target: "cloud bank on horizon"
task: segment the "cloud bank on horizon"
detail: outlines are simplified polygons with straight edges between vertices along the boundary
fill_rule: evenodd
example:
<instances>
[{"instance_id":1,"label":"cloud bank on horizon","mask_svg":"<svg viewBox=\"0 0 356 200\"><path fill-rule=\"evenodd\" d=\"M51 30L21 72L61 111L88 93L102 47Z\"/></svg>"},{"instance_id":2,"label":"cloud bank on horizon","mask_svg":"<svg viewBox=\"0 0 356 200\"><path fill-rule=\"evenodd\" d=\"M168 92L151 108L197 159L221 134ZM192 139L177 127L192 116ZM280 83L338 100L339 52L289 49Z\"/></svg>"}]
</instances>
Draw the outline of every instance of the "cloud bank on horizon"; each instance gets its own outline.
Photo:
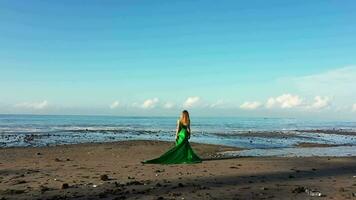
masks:
<instances>
[{"instance_id":1,"label":"cloud bank on horizon","mask_svg":"<svg viewBox=\"0 0 356 200\"><path fill-rule=\"evenodd\" d=\"M354 91L356 91L356 67L352 66L348 66L318 74L300 77L284 79L278 79L277 82L284 82L287 80L301 92L310 97L310 93L316 95L309 98L296 94L287 93L265 99L261 101L257 100L248 101L232 102L221 98L215 101L209 102L204 100L204 97L196 96L187 97L183 102L178 102L166 101L162 98L156 97L147 99L141 102L136 102L123 104L126 98L120 98L107 105L111 111L130 110L172 110L176 111L180 109L205 109L209 110L226 109L235 110L237 115L241 110L250 111L260 110L264 112L270 110L288 110L293 111L298 110L312 112L319 112L325 110L332 110L336 112L344 111L345 112L356 112L356 96ZM23 111L31 113L45 113L55 107L60 110L66 107L58 103L54 106L47 100L34 102L21 102L11 105L12 109L19 112ZM346 99L351 100L344 104L336 102L342 102ZM105 110L105 103L101 108ZM320 94L326 95L328 96L320 96Z\"/></svg>"}]
</instances>

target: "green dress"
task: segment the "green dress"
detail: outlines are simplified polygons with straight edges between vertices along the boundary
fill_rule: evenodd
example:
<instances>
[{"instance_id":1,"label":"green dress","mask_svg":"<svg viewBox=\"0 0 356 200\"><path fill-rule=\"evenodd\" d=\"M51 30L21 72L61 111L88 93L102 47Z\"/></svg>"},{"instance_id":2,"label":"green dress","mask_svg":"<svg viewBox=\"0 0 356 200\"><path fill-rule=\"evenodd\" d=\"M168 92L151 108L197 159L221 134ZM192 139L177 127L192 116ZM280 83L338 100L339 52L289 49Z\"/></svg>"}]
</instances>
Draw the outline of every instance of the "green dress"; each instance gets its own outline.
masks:
<instances>
[{"instance_id":1,"label":"green dress","mask_svg":"<svg viewBox=\"0 0 356 200\"><path fill-rule=\"evenodd\" d=\"M176 142L175 146L169 150L161 156L155 159L149 160L147 160L141 163L150 164L175 164L190 163L188 164L194 163L198 163L202 162L201 158L195 154L189 143L188 138L189 132L188 134L187 126L180 124L179 132L178 135L178 139Z\"/></svg>"}]
</instances>

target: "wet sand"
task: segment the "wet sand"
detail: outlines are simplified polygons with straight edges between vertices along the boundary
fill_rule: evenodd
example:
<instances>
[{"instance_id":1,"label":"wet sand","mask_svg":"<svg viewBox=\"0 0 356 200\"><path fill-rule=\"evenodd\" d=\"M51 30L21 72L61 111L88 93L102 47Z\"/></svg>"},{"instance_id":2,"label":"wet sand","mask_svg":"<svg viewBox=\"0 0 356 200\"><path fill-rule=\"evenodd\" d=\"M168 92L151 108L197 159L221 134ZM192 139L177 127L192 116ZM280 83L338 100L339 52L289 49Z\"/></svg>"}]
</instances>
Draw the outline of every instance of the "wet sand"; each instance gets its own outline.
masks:
<instances>
[{"instance_id":1,"label":"wet sand","mask_svg":"<svg viewBox=\"0 0 356 200\"><path fill-rule=\"evenodd\" d=\"M191 144L196 152L205 159L203 163L190 165L142 165L140 161L158 156L165 152L173 143L149 141L128 141L123 142L88 144L66 145L53 147L29 148L6 148L0 149L0 199L307 199L312 198L305 192L305 188L320 191L322 195L321 199L353 199L353 192L356 196L356 157L340 158L327 157L289 158L264 157L260 158L219 158L217 153L240 149L215 145Z\"/></svg>"},{"instance_id":2,"label":"wet sand","mask_svg":"<svg viewBox=\"0 0 356 200\"><path fill-rule=\"evenodd\" d=\"M343 146L341 145L326 144L312 143L302 142L304 143L299 143L296 145L294 146L297 147L301 148L304 147L328 147Z\"/></svg>"}]
</instances>

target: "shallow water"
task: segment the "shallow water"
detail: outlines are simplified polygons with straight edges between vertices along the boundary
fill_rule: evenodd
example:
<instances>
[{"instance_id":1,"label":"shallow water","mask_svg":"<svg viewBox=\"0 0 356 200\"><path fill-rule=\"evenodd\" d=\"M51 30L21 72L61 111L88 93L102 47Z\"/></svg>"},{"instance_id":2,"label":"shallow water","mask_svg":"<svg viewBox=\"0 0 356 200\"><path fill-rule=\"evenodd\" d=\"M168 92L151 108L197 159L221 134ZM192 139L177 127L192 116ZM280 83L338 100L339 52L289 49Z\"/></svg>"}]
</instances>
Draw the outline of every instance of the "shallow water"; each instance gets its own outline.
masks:
<instances>
[{"instance_id":1,"label":"shallow water","mask_svg":"<svg viewBox=\"0 0 356 200\"><path fill-rule=\"evenodd\" d=\"M335 157L345 157L356 156L356 146L340 146L336 147L321 147L299 148L288 148L266 149L254 149L238 151L233 151L223 152L222 155L230 157L259 157L263 156L266 157L270 156L285 157L311 157L315 156L322 157L328 156Z\"/></svg>"},{"instance_id":2,"label":"shallow water","mask_svg":"<svg viewBox=\"0 0 356 200\"><path fill-rule=\"evenodd\" d=\"M171 117L125 117L103 116L62 116L30 115L0 115L0 147L29 146L44 146L66 144L72 144L90 142L102 142L143 139L148 140L174 141L175 125L177 118ZM356 145L356 122L349 122L305 120L286 118L192 118L192 136L191 141L195 142L225 145L253 149L265 149L288 148L292 147L299 143L306 142L325 144L344 145ZM322 130L317 132L312 130Z\"/></svg>"}]
</instances>

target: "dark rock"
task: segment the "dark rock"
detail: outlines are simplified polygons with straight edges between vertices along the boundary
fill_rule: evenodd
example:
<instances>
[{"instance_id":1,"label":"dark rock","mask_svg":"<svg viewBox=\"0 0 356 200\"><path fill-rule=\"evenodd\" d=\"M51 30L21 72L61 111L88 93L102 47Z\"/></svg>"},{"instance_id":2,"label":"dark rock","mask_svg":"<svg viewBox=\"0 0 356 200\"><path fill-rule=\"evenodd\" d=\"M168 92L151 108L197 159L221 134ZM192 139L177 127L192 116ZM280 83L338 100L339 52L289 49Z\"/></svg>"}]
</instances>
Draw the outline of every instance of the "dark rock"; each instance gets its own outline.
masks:
<instances>
[{"instance_id":1,"label":"dark rock","mask_svg":"<svg viewBox=\"0 0 356 200\"><path fill-rule=\"evenodd\" d=\"M291 178L295 178L295 176L291 175L289 175L288 178L293 179Z\"/></svg>"},{"instance_id":2,"label":"dark rock","mask_svg":"<svg viewBox=\"0 0 356 200\"><path fill-rule=\"evenodd\" d=\"M42 155L42 153L38 152L37 151L36 155Z\"/></svg>"},{"instance_id":3,"label":"dark rock","mask_svg":"<svg viewBox=\"0 0 356 200\"><path fill-rule=\"evenodd\" d=\"M25 180L16 180L11 184L13 185L17 185L27 183Z\"/></svg>"},{"instance_id":4,"label":"dark rock","mask_svg":"<svg viewBox=\"0 0 356 200\"><path fill-rule=\"evenodd\" d=\"M104 174L105 175L101 175L100 178L102 181L108 181L109 179L108 175Z\"/></svg>"},{"instance_id":5,"label":"dark rock","mask_svg":"<svg viewBox=\"0 0 356 200\"><path fill-rule=\"evenodd\" d=\"M121 187L125 185L123 184L121 184L116 181L114 183L115 187Z\"/></svg>"},{"instance_id":6,"label":"dark rock","mask_svg":"<svg viewBox=\"0 0 356 200\"><path fill-rule=\"evenodd\" d=\"M268 188L264 187L259 188L262 190L268 190Z\"/></svg>"},{"instance_id":7,"label":"dark rock","mask_svg":"<svg viewBox=\"0 0 356 200\"><path fill-rule=\"evenodd\" d=\"M160 197L157 198L157 200L164 200L165 198L160 196Z\"/></svg>"},{"instance_id":8,"label":"dark rock","mask_svg":"<svg viewBox=\"0 0 356 200\"><path fill-rule=\"evenodd\" d=\"M306 188L301 186L299 186L295 188L292 190L292 193L301 193L305 192Z\"/></svg>"},{"instance_id":9,"label":"dark rock","mask_svg":"<svg viewBox=\"0 0 356 200\"><path fill-rule=\"evenodd\" d=\"M53 159L56 161L54 162L60 162L62 161L58 158Z\"/></svg>"},{"instance_id":10,"label":"dark rock","mask_svg":"<svg viewBox=\"0 0 356 200\"><path fill-rule=\"evenodd\" d=\"M43 193L50 190L48 187L41 185L40 188L41 193Z\"/></svg>"},{"instance_id":11,"label":"dark rock","mask_svg":"<svg viewBox=\"0 0 356 200\"><path fill-rule=\"evenodd\" d=\"M99 198L106 198L107 196L108 195L104 192L98 194Z\"/></svg>"},{"instance_id":12,"label":"dark rock","mask_svg":"<svg viewBox=\"0 0 356 200\"><path fill-rule=\"evenodd\" d=\"M130 181L132 182L127 182L126 184L127 186L132 185L144 185L144 183L137 181Z\"/></svg>"},{"instance_id":13,"label":"dark rock","mask_svg":"<svg viewBox=\"0 0 356 200\"><path fill-rule=\"evenodd\" d=\"M112 200L125 200L126 198L126 196L122 195L123 196L116 197Z\"/></svg>"},{"instance_id":14,"label":"dark rock","mask_svg":"<svg viewBox=\"0 0 356 200\"><path fill-rule=\"evenodd\" d=\"M208 187L204 186L200 186L199 188L200 190L211 189Z\"/></svg>"},{"instance_id":15,"label":"dark rock","mask_svg":"<svg viewBox=\"0 0 356 200\"><path fill-rule=\"evenodd\" d=\"M178 183L178 187L183 187L185 186L181 183Z\"/></svg>"},{"instance_id":16,"label":"dark rock","mask_svg":"<svg viewBox=\"0 0 356 200\"><path fill-rule=\"evenodd\" d=\"M180 193L169 193L170 196L177 197L183 195Z\"/></svg>"},{"instance_id":17,"label":"dark rock","mask_svg":"<svg viewBox=\"0 0 356 200\"><path fill-rule=\"evenodd\" d=\"M15 176L10 178L10 180L11 180L24 177L26 175L22 174L19 174L21 175L17 175Z\"/></svg>"},{"instance_id":18,"label":"dark rock","mask_svg":"<svg viewBox=\"0 0 356 200\"><path fill-rule=\"evenodd\" d=\"M162 187L162 186L159 182L158 184L157 182L156 187Z\"/></svg>"},{"instance_id":19,"label":"dark rock","mask_svg":"<svg viewBox=\"0 0 356 200\"><path fill-rule=\"evenodd\" d=\"M154 173L158 173L165 172L165 170L164 169L160 170L159 169L154 171L156 172Z\"/></svg>"},{"instance_id":20,"label":"dark rock","mask_svg":"<svg viewBox=\"0 0 356 200\"><path fill-rule=\"evenodd\" d=\"M21 194L25 193L25 190L11 189L7 189L3 191L0 193L1 194L8 195Z\"/></svg>"},{"instance_id":21,"label":"dark rock","mask_svg":"<svg viewBox=\"0 0 356 200\"><path fill-rule=\"evenodd\" d=\"M68 189L69 188L69 184L67 183L63 183L61 189Z\"/></svg>"}]
</instances>

